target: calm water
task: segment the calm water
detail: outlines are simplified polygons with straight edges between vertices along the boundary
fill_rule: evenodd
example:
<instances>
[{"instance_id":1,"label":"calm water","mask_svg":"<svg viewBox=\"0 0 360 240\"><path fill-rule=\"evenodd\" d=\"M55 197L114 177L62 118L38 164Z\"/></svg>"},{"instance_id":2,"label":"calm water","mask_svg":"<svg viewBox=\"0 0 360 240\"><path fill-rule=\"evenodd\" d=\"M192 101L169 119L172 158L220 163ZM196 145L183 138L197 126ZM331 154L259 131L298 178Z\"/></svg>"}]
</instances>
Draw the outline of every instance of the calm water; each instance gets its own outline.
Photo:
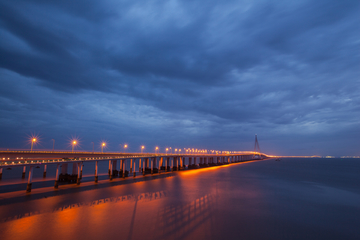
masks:
<instances>
[{"instance_id":1,"label":"calm water","mask_svg":"<svg viewBox=\"0 0 360 240\"><path fill-rule=\"evenodd\" d=\"M0 235L2 240L11 239L135 239L306 239L360 239L360 159L283 159L280 161L270 160L237 164L229 166L189 171L161 176L154 179L131 183L132 179L103 184L77 187L55 193L51 192L10 199L4 199L0 193Z\"/></svg>"}]
</instances>

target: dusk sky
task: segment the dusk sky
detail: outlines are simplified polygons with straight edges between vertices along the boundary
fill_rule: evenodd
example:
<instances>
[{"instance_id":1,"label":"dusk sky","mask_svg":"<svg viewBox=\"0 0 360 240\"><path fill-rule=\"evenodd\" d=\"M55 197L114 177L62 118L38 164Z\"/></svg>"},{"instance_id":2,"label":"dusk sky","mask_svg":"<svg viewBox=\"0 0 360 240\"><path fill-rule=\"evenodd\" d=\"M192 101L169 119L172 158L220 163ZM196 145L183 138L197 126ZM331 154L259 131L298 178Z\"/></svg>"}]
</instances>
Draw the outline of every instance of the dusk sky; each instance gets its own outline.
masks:
<instances>
[{"instance_id":1,"label":"dusk sky","mask_svg":"<svg viewBox=\"0 0 360 240\"><path fill-rule=\"evenodd\" d=\"M92 150L92 141L99 152L101 140L107 142L106 151L120 151L120 144L127 143L131 152L140 151L140 146L145 144L146 152L154 152L154 146L178 148L196 148L237 151L254 149L254 137L257 133L262 153L283 155L360 155L360 0L268 1L264 0L222 1L172 1L130 1L106 0L98 1L0 0L0 148L30 149L29 136L38 134L40 141L34 149L52 149L52 138L56 149L71 149L68 142L75 136L81 142L77 150Z\"/></svg>"}]
</instances>

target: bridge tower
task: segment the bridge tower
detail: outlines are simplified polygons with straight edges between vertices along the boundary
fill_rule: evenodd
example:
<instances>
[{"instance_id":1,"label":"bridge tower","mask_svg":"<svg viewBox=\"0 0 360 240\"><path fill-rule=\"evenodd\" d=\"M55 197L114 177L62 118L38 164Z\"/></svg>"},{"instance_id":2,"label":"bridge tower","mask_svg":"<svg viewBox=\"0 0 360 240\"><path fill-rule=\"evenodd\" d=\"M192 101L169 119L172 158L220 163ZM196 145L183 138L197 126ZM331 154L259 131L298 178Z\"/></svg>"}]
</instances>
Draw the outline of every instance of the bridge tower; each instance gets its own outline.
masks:
<instances>
[{"instance_id":1,"label":"bridge tower","mask_svg":"<svg viewBox=\"0 0 360 240\"><path fill-rule=\"evenodd\" d=\"M259 154L260 160L262 158L260 149L257 137L257 134L255 134L255 140L254 153L254 157L253 155L254 159L256 155L255 152L258 152Z\"/></svg>"}]
</instances>

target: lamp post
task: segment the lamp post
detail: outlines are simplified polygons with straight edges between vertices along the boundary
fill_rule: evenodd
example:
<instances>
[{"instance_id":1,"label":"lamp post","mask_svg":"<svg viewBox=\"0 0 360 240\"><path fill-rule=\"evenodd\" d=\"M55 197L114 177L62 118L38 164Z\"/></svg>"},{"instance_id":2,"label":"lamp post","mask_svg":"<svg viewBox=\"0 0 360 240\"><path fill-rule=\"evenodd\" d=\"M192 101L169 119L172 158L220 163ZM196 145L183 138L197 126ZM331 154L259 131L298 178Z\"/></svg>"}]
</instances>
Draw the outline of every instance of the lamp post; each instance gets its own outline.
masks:
<instances>
[{"instance_id":1,"label":"lamp post","mask_svg":"<svg viewBox=\"0 0 360 240\"><path fill-rule=\"evenodd\" d=\"M167 147L166 150L166 155L169 149Z\"/></svg>"},{"instance_id":2,"label":"lamp post","mask_svg":"<svg viewBox=\"0 0 360 240\"><path fill-rule=\"evenodd\" d=\"M142 146L141 147L141 153L143 153L143 149L146 147Z\"/></svg>"},{"instance_id":3,"label":"lamp post","mask_svg":"<svg viewBox=\"0 0 360 240\"><path fill-rule=\"evenodd\" d=\"M158 147L155 147L155 152L156 154L159 149Z\"/></svg>"},{"instance_id":4,"label":"lamp post","mask_svg":"<svg viewBox=\"0 0 360 240\"><path fill-rule=\"evenodd\" d=\"M31 152L33 149L33 144L38 140L36 138L32 138L31 143Z\"/></svg>"},{"instance_id":5,"label":"lamp post","mask_svg":"<svg viewBox=\"0 0 360 240\"><path fill-rule=\"evenodd\" d=\"M124 144L124 153L126 152L126 148L129 146L126 144Z\"/></svg>"},{"instance_id":6,"label":"lamp post","mask_svg":"<svg viewBox=\"0 0 360 240\"><path fill-rule=\"evenodd\" d=\"M74 147L77 143L77 141L75 139L72 143L72 153L74 151Z\"/></svg>"}]
</instances>

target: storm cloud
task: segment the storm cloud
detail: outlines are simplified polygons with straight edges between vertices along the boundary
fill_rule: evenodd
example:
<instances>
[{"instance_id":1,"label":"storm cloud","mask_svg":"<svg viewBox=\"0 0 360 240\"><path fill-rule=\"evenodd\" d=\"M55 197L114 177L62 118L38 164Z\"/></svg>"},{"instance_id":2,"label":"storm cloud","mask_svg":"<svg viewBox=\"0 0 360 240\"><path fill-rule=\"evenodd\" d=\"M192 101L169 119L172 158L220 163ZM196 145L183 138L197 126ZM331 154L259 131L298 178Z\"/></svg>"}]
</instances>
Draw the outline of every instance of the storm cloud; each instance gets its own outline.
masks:
<instances>
[{"instance_id":1,"label":"storm cloud","mask_svg":"<svg viewBox=\"0 0 360 240\"><path fill-rule=\"evenodd\" d=\"M360 34L359 30L360 2L355 0L283 1L109 1L75 1L16 0L0 2L0 148L28 148L28 135L39 134L42 142L36 148L52 148L51 138L56 140L56 149L69 149L68 142L73 137L78 137L81 145L78 149L91 150L93 141L98 149L101 141L108 141L107 151L120 151L120 144L129 143L129 151L138 151L141 144L150 152L155 146L179 148L189 147L224 150L252 150L256 133L263 152L271 154L296 155L360 155L358 144L360 140Z\"/></svg>"}]
</instances>

